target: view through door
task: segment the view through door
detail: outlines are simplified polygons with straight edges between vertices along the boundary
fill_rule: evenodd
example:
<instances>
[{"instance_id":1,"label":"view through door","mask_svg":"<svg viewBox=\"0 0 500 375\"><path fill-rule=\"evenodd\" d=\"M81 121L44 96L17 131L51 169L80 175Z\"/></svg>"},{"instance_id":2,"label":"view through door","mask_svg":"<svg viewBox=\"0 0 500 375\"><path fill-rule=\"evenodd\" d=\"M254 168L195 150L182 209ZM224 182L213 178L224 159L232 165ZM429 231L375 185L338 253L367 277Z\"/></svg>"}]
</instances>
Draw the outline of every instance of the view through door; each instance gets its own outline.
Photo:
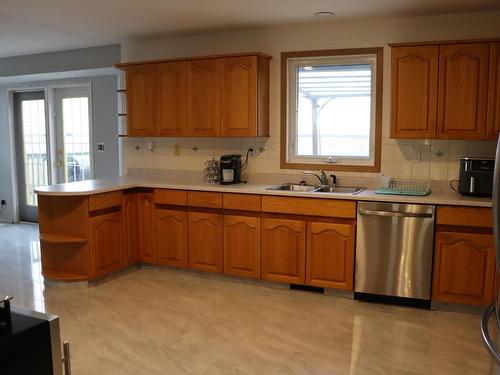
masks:
<instances>
[{"instance_id":1,"label":"view through door","mask_svg":"<svg viewBox=\"0 0 500 375\"><path fill-rule=\"evenodd\" d=\"M71 182L87 180L93 178L93 163L91 139L90 114L90 87L86 86L82 87L72 87L58 88L54 90L55 111L56 125L56 140L57 160L56 164L57 178L57 183Z\"/></svg>"},{"instance_id":2,"label":"view through door","mask_svg":"<svg viewBox=\"0 0 500 375\"><path fill-rule=\"evenodd\" d=\"M15 118L16 156L17 171L18 193L19 219L23 221L30 221L34 222L38 221L37 202L37 197L34 191L34 187L48 185L50 175L49 166L47 109L44 90L37 92L25 92L14 94Z\"/></svg>"},{"instance_id":3,"label":"view through door","mask_svg":"<svg viewBox=\"0 0 500 375\"><path fill-rule=\"evenodd\" d=\"M46 96L46 91L26 92L14 93L16 153L18 191L19 221L38 222L37 205L37 197L34 190L37 186L59 183L81 181L93 178L93 163L91 135L90 86L52 88L52 95ZM49 121L48 110L49 106L54 109L53 121Z\"/></svg>"}]
</instances>

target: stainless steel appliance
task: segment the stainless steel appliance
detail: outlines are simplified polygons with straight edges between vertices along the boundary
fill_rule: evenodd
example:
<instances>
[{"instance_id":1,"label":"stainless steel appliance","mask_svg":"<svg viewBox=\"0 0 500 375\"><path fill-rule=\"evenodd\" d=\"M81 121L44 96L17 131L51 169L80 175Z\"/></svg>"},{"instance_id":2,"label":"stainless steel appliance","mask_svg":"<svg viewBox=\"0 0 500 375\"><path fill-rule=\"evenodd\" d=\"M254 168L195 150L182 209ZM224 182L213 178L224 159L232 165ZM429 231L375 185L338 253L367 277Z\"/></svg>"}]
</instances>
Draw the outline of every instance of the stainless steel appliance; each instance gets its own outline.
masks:
<instances>
[{"instance_id":1,"label":"stainless steel appliance","mask_svg":"<svg viewBox=\"0 0 500 375\"><path fill-rule=\"evenodd\" d=\"M241 182L241 172L242 168L241 155L237 154L229 154L227 155L222 155L220 158L220 163L221 177L220 184L235 184Z\"/></svg>"},{"instance_id":2,"label":"stainless steel appliance","mask_svg":"<svg viewBox=\"0 0 500 375\"><path fill-rule=\"evenodd\" d=\"M481 332L485 346L491 357L490 369L491 368L490 374L500 375L500 295L496 297L496 302L488 307L483 314L481 321ZM493 203L493 231L497 263L497 267L500 260L500 136L497 145L496 156L493 177L492 189ZM489 330L491 326L496 333L496 340L493 340ZM492 324L488 325L491 317L494 317Z\"/></svg>"},{"instance_id":3,"label":"stainless steel appliance","mask_svg":"<svg viewBox=\"0 0 500 375\"><path fill-rule=\"evenodd\" d=\"M477 196L492 197L493 176L495 161L493 158L482 158L462 157L460 160L460 168L458 190L461 194L469 196Z\"/></svg>"},{"instance_id":4,"label":"stainless steel appliance","mask_svg":"<svg viewBox=\"0 0 500 375\"><path fill-rule=\"evenodd\" d=\"M373 202L358 202L355 278L355 299L374 299L383 301L414 305L425 307L430 307L430 302L433 248L434 216L434 206L409 204Z\"/></svg>"},{"instance_id":5,"label":"stainless steel appliance","mask_svg":"<svg viewBox=\"0 0 500 375\"><path fill-rule=\"evenodd\" d=\"M34 374L41 375L71 375L69 348L68 342L64 342L64 353L62 353L61 345L59 319L57 316L16 308L10 308L10 297L0 298L0 374L5 375Z\"/></svg>"}]
</instances>

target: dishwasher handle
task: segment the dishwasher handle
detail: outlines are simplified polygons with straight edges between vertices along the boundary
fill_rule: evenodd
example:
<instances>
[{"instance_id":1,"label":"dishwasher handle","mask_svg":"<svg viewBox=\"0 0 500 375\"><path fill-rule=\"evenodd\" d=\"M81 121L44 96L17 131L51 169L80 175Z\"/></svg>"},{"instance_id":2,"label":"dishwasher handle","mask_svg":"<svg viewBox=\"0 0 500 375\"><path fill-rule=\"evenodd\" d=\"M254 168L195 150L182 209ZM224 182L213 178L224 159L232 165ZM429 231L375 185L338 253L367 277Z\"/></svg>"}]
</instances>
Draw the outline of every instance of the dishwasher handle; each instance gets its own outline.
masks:
<instances>
[{"instance_id":1,"label":"dishwasher handle","mask_svg":"<svg viewBox=\"0 0 500 375\"><path fill-rule=\"evenodd\" d=\"M360 215L373 216L397 217L401 217L422 218L433 218L433 214L431 213L413 213L409 212L391 211L373 210L359 209L358 212Z\"/></svg>"}]
</instances>

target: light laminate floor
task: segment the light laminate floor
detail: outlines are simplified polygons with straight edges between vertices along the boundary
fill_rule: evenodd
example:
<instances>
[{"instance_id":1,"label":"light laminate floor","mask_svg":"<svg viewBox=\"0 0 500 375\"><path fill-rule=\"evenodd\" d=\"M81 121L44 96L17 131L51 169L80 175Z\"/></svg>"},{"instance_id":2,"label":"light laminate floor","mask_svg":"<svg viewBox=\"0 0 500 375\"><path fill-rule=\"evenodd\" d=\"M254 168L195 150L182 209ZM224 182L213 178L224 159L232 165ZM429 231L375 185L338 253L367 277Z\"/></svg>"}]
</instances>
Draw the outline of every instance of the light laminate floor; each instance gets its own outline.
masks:
<instances>
[{"instance_id":1,"label":"light laminate floor","mask_svg":"<svg viewBox=\"0 0 500 375\"><path fill-rule=\"evenodd\" d=\"M422 310L357 302L349 299L287 290L282 288L165 269L143 268L94 287L74 289L45 287L40 272L40 255L37 226L28 224L0 225L0 294L15 295L15 305L55 314L61 317L63 338L69 339L72 347L72 374L337 374L341 375L418 374L489 374L489 359L482 345L479 329L479 314Z\"/></svg>"}]
</instances>

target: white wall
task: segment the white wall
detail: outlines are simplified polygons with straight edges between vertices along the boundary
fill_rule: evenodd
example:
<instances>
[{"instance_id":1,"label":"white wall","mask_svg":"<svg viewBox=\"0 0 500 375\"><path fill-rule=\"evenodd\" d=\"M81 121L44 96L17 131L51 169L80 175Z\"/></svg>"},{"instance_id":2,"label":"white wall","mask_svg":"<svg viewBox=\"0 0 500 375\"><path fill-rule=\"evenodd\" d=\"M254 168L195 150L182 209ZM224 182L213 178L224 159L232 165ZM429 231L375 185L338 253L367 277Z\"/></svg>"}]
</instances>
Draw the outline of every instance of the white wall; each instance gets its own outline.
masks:
<instances>
[{"instance_id":1,"label":"white wall","mask_svg":"<svg viewBox=\"0 0 500 375\"><path fill-rule=\"evenodd\" d=\"M249 146L264 146L265 152L251 159L250 172L271 172L275 173L292 172L279 169L279 79L280 52L285 51L385 46L384 58L383 127L382 170L383 174L401 177L425 178L430 177L441 180L455 178L458 173L458 158L465 154L480 156L494 155L495 142L432 141L432 145L425 145L423 141L396 141L388 138L390 119L390 48L386 45L391 42L399 42L500 37L500 11L451 15L404 18L371 19L339 22L322 21L312 24L303 24L243 31L131 41L122 44L122 62L130 61L256 51L264 52L273 56L271 63L271 90L270 105L271 137L267 139L229 139L171 138L152 139L158 148L152 153L143 148L135 150L136 145L144 146L147 139L130 138L123 140L123 167L192 169L201 171L203 161L212 156L217 157L221 154L235 151L243 153ZM412 149L419 149L422 153L422 162L411 162ZM182 151L180 157L175 157L173 149L174 144L180 144ZM445 154L440 158L435 157L432 153L439 150ZM200 151L194 152L190 149L196 145ZM363 174L371 177L376 174Z\"/></svg>"}]
</instances>

